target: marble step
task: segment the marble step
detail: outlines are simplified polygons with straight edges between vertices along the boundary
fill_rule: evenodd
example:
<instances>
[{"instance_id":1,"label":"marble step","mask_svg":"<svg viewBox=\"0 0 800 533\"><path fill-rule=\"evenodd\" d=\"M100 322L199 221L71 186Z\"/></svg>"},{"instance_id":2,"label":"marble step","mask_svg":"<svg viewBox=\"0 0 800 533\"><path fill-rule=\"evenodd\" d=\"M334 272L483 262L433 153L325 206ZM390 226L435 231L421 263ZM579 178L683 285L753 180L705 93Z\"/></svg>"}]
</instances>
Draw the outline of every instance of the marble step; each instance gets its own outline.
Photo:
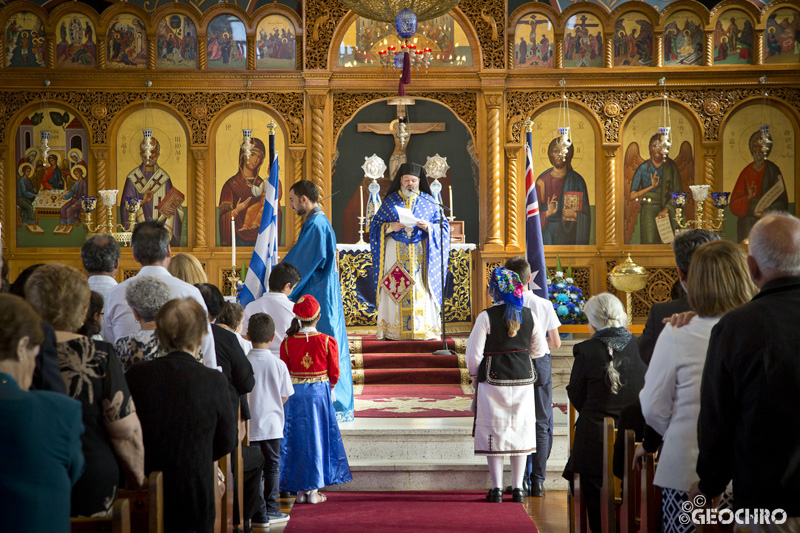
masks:
<instances>
[{"instance_id":1,"label":"marble step","mask_svg":"<svg viewBox=\"0 0 800 533\"><path fill-rule=\"evenodd\" d=\"M428 463L424 462L393 462L386 464L351 462L350 466L353 480L344 484L325 488L331 491L383 491L428 490L446 491L453 490L485 490L491 487L491 480L485 458L481 457L482 464L468 464L449 462ZM547 491L563 491L567 489L566 481L560 476L567 461L555 461L549 460L544 486ZM504 487L511 484L510 463L506 460L504 466Z\"/></svg>"},{"instance_id":2,"label":"marble step","mask_svg":"<svg viewBox=\"0 0 800 533\"><path fill-rule=\"evenodd\" d=\"M472 422L470 418L433 418L429 419L358 419L351 423L339 424L354 480L333 490L454 490L479 490L489 487L490 481L485 457L473 454ZM554 430L554 443L548 463L546 486L549 490L564 490L566 486L561 474L568 457L568 438L566 426L556 426ZM510 485L509 463L506 459L506 476Z\"/></svg>"}]
</instances>

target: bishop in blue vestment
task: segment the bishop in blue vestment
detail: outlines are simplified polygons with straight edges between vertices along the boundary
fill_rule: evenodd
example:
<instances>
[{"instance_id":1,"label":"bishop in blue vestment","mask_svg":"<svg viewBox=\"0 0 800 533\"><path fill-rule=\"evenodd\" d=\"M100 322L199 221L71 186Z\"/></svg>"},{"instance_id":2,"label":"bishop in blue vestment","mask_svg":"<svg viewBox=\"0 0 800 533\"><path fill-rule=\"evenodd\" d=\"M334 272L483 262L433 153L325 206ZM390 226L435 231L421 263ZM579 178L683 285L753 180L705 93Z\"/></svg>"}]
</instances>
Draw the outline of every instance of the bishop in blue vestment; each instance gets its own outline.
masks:
<instances>
[{"instance_id":1,"label":"bishop in blue vestment","mask_svg":"<svg viewBox=\"0 0 800 533\"><path fill-rule=\"evenodd\" d=\"M425 170L418 164L405 163L400 166L381 206L370 222L370 241L378 312L376 338L381 339L408 340L428 340L438 338L441 334L440 312L444 287L442 283L442 267L446 280L449 256L450 232L448 221L444 217L441 237L439 223L442 219L437 201L432 197ZM399 220L397 207L409 209L418 220L415 226L406 227ZM383 281L387 274L391 275L385 285Z\"/></svg>"},{"instance_id":2,"label":"bishop in blue vestment","mask_svg":"<svg viewBox=\"0 0 800 533\"><path fill-rule=\"evenodd\" d=\"M296 267L302 277L290 297L294 302L300 295L310 294L320 303L321 315L317 328L320 332L334 337L338 343L340 377L333 391L336 414L338 422L354 420L354 405L350 356L338 270L338 255L335 235L331 224L318 205L319 193L315 185L306 179L293 184L289 192L289 204L298 216L306 217L296 244L282 260Z\"/></svg>"}]
</instances>

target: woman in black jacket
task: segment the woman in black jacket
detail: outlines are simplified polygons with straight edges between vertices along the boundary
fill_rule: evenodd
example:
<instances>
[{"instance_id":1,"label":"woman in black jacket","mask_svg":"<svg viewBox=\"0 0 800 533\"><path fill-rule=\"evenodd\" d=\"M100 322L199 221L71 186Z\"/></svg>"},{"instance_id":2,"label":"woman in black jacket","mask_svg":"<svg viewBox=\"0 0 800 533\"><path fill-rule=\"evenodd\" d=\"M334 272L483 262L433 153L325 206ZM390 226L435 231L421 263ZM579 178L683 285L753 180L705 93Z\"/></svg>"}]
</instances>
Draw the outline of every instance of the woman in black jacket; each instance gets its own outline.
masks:
<instances>
[{"instance_id":1,"label":"woman in black jacket","mask_svg":"<svg viewBox=\"0 0 800 533\"><path fill-rule=\"evenodd\" d=\"M575 358L567 390L570 401L579 413L575 428L574 444L563 475L571 483L575 473L580 474L581 488L586 504L590 529L595 532L600 532L600 491L602 484L603 446L603 419L608 416L618 419L621 411L637 402L639 392L643 386L646 367L639 357L637 344L628 330L625 310L617 297L609 293L603 293L589 299L584 309L594 333L590 339L575 345L573 351Z\"/></svg>"}]
</instances>

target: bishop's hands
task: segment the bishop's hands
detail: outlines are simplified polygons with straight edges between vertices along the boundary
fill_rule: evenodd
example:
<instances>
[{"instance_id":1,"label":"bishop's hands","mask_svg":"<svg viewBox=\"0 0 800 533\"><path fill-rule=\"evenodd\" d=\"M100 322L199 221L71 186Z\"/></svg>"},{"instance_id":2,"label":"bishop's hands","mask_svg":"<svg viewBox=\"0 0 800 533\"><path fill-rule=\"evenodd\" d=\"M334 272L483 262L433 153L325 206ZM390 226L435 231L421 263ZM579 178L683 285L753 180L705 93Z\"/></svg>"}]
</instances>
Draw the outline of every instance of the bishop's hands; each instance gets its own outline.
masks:
<instances>
[{"instance_id":1,"label":"bishop's hands","mask_svg":"<svg viewBox=\"0 0 800 533\"><path fill-rule=\"evenodd\" d=\"M389 224L390 230L391 232L395 232L403 230L405 226L402 223L398 222L392 222L390 223Z\"/></svg>"},{"instance_id":2,"label":"bishop's hands","mask_svg":"<svg viewBox=\"0 0 800 533\"><path fill-rule=\"evenodd\" d=\"M416 224L416 226L423 230L427 232L428 230L428 222L423 220L418 220Z\"/></svg>"}]
</instances>

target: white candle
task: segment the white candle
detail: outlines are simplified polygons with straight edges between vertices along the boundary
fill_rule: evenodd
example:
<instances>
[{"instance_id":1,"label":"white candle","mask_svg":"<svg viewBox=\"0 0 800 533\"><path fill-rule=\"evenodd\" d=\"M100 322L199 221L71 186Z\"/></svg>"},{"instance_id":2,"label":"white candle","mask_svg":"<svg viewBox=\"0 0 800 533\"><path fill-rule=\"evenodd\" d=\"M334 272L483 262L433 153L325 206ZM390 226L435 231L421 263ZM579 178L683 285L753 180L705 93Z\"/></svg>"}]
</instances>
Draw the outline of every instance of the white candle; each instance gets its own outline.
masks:
<instances>
[{"instance_id":1,"label":"white candle","mask_svg":"<svg viewBox=\"0 0 800 533\"><path fill-rule=\"evenodd\" d=\"M360 215L363 219L364 215L364 211L363 194L363 184L360 188L359 198L360 200Z\"/></svg>"},{"instance_id":2,"label":"white candle","mask_svg":"<svg viewBox=\"0 0 800 533\"><path fill-rule=\"evenodd\" d=\"M452 186L449 186L449 190L450 210L450 216L454 219L453 199L452 192Z\"/></svg>"},{"instance_id":3,"label":"white candle","mask_svg":"<svg viewBox=\"0 0 800 533\"><path fill-rule=\"evenodd\" d=\"M235 269L236 265L236 236L235 219L232 215L231 220L231 234L232 256L232 265Z\"/></svg>"}]
</instances>

